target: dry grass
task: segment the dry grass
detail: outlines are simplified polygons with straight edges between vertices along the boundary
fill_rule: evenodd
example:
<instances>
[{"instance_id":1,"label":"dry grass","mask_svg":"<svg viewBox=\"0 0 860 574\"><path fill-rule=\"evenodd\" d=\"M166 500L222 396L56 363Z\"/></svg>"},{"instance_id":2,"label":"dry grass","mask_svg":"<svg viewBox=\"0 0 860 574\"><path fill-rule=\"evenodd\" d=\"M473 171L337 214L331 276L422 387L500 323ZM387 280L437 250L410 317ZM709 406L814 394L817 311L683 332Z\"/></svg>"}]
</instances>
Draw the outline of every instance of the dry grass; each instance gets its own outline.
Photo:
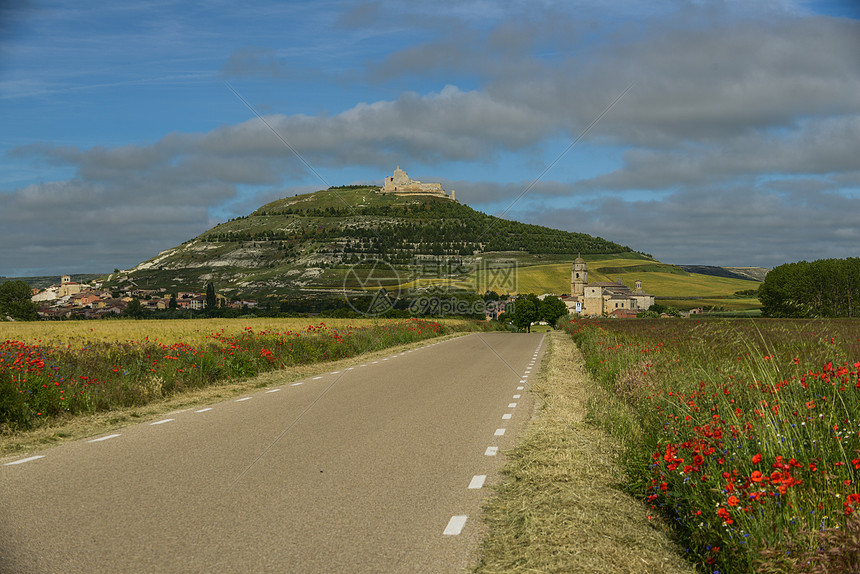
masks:
<instances>
[{"instance_id":1,"label":"dry grass","mask_svg":"<svg viewBox=\"0 0 860 574\"><path fill-rule=\"evenodd\" d=\"M622 448L606 434L586 423L588 404L602 391L591 383L585 372L581 355L568 335L553 331L542 371L531 391L546 402L526 430L519 446L507 454L503 483L486 506L484 518L489 530L475 571L482 574L519 572L600 573L694 573L694 568L683 560L671 542L650 524L646 507L620 490L618 486L623 479L616 461Z\"/></svg>"}]
</instances>

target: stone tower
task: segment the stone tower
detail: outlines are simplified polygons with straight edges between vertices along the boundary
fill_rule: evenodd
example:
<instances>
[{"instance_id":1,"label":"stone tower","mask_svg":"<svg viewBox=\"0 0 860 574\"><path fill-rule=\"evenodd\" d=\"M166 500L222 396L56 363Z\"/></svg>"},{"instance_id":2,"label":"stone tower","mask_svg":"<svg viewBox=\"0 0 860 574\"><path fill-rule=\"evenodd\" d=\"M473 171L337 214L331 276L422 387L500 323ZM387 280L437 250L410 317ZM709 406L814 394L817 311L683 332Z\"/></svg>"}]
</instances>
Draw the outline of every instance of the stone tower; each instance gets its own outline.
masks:
<instances>
[{"instance_id":1,"label":"stone tower","mask_svg":"<svg viewBox=\"0 0 860 574\"><path fill-rule=\"evenodd\" d=\"M585 286L587 283L587 268L585 260L578 256L573 263L571 273L571 296L583 295Z\"/></svg>"}]
</instances>

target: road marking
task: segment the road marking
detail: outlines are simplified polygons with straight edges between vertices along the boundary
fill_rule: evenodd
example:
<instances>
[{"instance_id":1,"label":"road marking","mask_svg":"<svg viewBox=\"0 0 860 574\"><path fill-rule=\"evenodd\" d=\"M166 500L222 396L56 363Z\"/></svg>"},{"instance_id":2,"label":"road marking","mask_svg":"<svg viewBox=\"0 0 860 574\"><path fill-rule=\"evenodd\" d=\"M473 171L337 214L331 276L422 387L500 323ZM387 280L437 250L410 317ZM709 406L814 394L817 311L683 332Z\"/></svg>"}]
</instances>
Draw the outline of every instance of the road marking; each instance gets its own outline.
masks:
<instances>
[{"instance_id":1,"label":"road marking","mask_svg":"<svg viewBox=\"0 0 860 574\"><path fill-rule=\"evenodd\" d=\"M386 358L383 358L382 361L387 361L388 360L387 356Z\"/></svg>"},{"instance_id":2,"label":"road marking","mask_svg":"<svg viewBox=\"0 0 860 574\"><path fill-rule=\"evenodd\" d=\"M350 367L346 369L347 371L352 370L354 370L355 367Z\"/></svg>"},{"instance_id":3,"label":"road marking","mask_svg":"<svg viewBox=\"0 0 860 574\"><path fill-rule=\"evenodd\" d=\"M483 486L486 479L486 475L476 475L472 477L468 489L481 489Z\"/></svg>"},{"instance_id":4,"label":"road marking","mask_svg":"<svg viewBox=\"0 0 860 574\"><path fill-rule=\"evenodd\" d=\"M335 372L331 372L330 374L335 375L335 374L339 374L341 372L339 371L333 371Z\"/></svg>"},{"instance_id":5,"label":"road marking","mask_svg":"<svg viewBox=\"0 0 860 574\"><path fill-rule=\"evenodd\" d=\"M277 389L273 389L266 391L267 394L272 393L278 392L282 390L279 388L275 388Z\"/></svg>"},{"instance_id":6,"label":"road marking","mask_svg":"<svg viewBox=\"0 0 860 574\"><path fill-rule=\"evenodd\" d=\"M291 386L298 386L304 384L301 382L298 382L291 384Z\"/></svg>"},{"instance_id":7,"label":"road marking","mask_svg":"<svg viewBox=\"0 0 860 574\"><path fill-rule=\"evenodd\" d=\"M176 419L168 418L170 419L166 419L159 421L157 421L149 424L152 426L164 424L175 420Z\"/></svg>"},{"instance_id":8,"label":"road marking","mask_svg":"<svg viewBox=\"0 0 860 574\"><path fill-rule=\"evenodd\" d=\"M517 404L516 402L512 403L509 403L508 408L516 408Z\"/></svg>"},{"instance_id":9,"label":"road marking","mask_svg":"<svg viewBox=\"0 0 860 574\"><path fill-rule=\"evenodd\" d=\"M500 428L495 430L494 436L503 436L505 433L506 429L504 428Z\"/></svg>"},{"instance_id":10,"label":"road marking","mask_svg":"<svg viewBox=\"0 0 860 574\"><path fill-rule=\"evenodd\" d=\"M456 515L452 516L443 532L443 535L448 536L454 536L459 535L462 531L465 524L467 520L467 515Z\"/></svg>"},{"instance_id":11,"label":"road marking","mask_svg":"<svg viewBox=\"0 0 860 574\"><path fill-rule=\"evenodd\" d=\"M167 414L170 415L177 414L188 411L190 409L183 409L181 410L173 411Z\"/></svg>"},{"instance_id":12,"label":"road marking","mask_svg":"<svg viewBox=\"0 0 860 574\"><path fill-rule=\"evenodd\" d=\"M324 377L320 376L316 376L318 377L315 377L311 380L318 380Z\"/></svg>"},{"instance_id":13,"label":"road marking","mask_svg":"<svg viewBox=\"0 0 860 574\"><path fill-rule=\"evenodd\" d=\"M234 402L241 402L246 401L251 399L253 397L245 397L243 398L238 399Z\"/></svg>"},{"instance_id":14,"label":"road marking","mask_svg":"<svg viewBox=\"0 0 860 574\"><path fill-rule=\"evenodd\" d=\"M517 390L524 390L524 387L523 386L519 386L518 385Z\"/></svg>"},{"instance_id":15,"label":"road marking","mask_svg":"<svg viewBox=\"0 0 860 574\"><path fill-rule=\"evenodd\" d=\"M524 374L522 377L524 383L526 378L527 379L529 375L527 374Z\"/></svg>"},{"instance_id":16,"label":"road marking","mask_svg":"<svg viewBox=\"0 0 860 574\"><path fill-rule=\"evenodd\" d=\"M208 407L206 408L205 408L195 411L195 413L200 413L207 412L213 410L213 408L212 407Z\"/></svg>"},{"instance_id":17,"label":"road marking","mask_svg":"<svg viewBox=\"0 0 860 574\"><path fill-rule=\"evenodd\" d=\"M511 398L516 399L522 398L520 394L516 394Z\"/></svg>"},{"instance_id":18,"label":"road marking","mask_svg":"<svg viewBox=\"0 0 860 574\"><path fill-rule=\"evenodd\" d=\"M503 420L508 420L512 418L512 414L503 414L502 417Z\"/></svg>"},{"instance_id":19,"label":"road marking","mask_svg":"<svg viewBox=\"0 0 860 574\"><path fill-rule=\"evenodd\" d=\"M371 364L376 364L379 362L377 361L372 361Z\"/></svg>"},{"instance_id":20,"label":"road marking","mask_svg":"<svg viewBox=\"0 0 860 574\"><path fill-rule=\"evenodd\" d=\"M109 435L88 441L89 443L93 443L105 441L114 438L121 436L120 434L112 434L110 435Z\"/></svg>"},{"instance_id":21,"label":"road marking","mask_svg":"<svg viewBox=\"0 0 860 574\"><path fill-rule=\"evenodd\" d=\"M36 455L38 456L34 456L3 464L6 466L16 465L21 464L39 459L44 458L44 455Z\"/></svg>"},{"instance_id":22,"label":"road marking","mask_svg":"<svg viewBox=\"0 0 860 574\"><path fill-rule=\"evenodd\" d=\"M488 456L496 456L498 452L498 447L496 446L491 446L486 448L485 455Z\"/></svg>"}]
</instances>

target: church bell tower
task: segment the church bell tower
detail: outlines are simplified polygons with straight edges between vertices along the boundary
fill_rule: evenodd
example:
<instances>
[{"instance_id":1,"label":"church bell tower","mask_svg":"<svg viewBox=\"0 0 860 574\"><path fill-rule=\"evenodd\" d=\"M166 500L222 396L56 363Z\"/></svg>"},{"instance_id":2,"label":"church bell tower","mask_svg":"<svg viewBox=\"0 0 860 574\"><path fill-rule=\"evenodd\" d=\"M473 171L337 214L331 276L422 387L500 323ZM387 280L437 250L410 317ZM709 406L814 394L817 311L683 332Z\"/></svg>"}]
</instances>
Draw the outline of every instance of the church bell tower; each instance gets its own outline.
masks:
<instances>
[{"instance_id":1,"label":"church bell tower","mask_svg":"<svg viewBox=\"0 0 860 574\"><path fill-rule=\"evenodd\" d=\"M578 256L572 265L571 276L571 296L584 295L584 288L587 283L587 268L585 260Z\"/></svg>"}]
</instances>

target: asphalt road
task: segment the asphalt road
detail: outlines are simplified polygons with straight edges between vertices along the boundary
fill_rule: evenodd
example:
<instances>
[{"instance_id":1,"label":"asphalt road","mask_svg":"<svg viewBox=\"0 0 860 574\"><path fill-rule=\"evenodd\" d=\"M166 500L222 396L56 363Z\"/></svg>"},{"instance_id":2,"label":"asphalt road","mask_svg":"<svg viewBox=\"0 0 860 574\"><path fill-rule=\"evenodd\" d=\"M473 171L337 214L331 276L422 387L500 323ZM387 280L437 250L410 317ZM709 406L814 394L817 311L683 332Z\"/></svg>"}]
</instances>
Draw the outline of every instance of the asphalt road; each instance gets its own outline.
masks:
<instances>
[{"instance_id":1,"label":"asphalt road","mask_svg":"<svg viewBox=\"0 0 860 574\"><path fill-rule=\"evenodd\" d=\"M155 420L17 458L0 460L0 573L276 572L281 573L458 572L471 564L481 538L480 508L502 462L502 451L515 445L517 432L532 414L528 380L539 366L544 334L488 333L447 340L303 380L290 380L236 399L171 414Z\"/></svg>"}]
</instances>

